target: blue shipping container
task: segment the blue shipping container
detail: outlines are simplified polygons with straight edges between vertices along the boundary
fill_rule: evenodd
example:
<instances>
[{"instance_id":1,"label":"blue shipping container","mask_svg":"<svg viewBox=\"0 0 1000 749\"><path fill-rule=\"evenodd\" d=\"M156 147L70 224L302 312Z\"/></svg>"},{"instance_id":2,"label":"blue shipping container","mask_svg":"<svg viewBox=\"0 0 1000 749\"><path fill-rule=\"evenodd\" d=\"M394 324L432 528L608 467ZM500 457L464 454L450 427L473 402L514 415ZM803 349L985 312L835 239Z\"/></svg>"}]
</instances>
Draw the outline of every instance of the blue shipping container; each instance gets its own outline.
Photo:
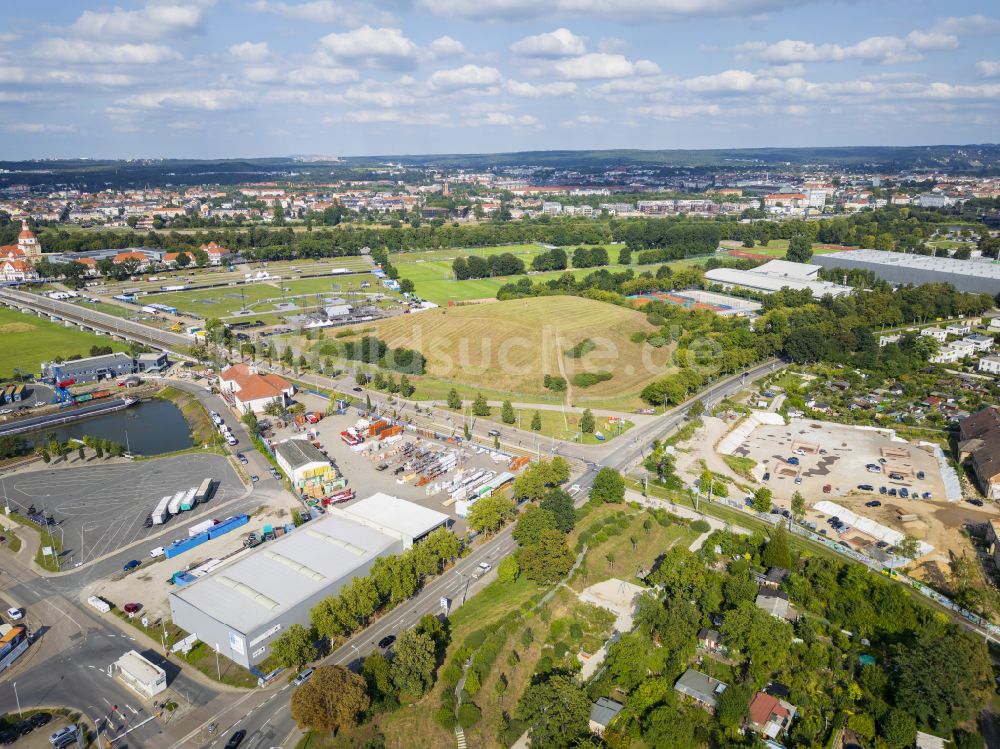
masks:
<instances>
[{"instance_id":1,"label":"blue shipping container","mask_svg":"<svg viewBox=\"0 0 1000 749\"><path fill-rule=\"evenodd\" d=\"M165 557L169 559L198 546L208 541L210 537L208 533L202 533L165 548Z\"/></svg>"},{"instance_id":2,"label":"blue shipping container","mask_svg":"<svg viewBox=\"0 0 1000 749\"><path fill-rule=\"evenodd\" d=\"M199 579L187 572L176 572L173 577L174 586L182 587Z\"/></svg>"},{"instance_id":3,"label":"blue shipping container","mask_svg":"<svg viewBox=\"0 0 1000 749\"><path fill-rule=\"evenodd\" d=\"M214 539L248 523L250 517L244 514L227 519L211 528L207 533L208 537Z\"/></svg>"}]
</instances>

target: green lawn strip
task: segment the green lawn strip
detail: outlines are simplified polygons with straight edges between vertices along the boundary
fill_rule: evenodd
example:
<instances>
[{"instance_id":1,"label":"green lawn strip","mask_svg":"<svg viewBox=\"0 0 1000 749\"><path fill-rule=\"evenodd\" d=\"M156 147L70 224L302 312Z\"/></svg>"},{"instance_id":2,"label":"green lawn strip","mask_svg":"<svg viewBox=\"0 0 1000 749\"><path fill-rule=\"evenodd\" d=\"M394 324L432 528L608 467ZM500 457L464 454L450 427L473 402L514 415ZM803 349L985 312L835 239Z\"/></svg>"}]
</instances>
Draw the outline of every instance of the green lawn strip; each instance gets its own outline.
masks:
<instances>
[{"instance_id":1,"label":"green lawn strip","mask_svg":"<svg viewBox=\"0 0 1000 749\"><path fill-rule=\"evenodd\" d=\"M128 351L127 343L80 330L75 326L67 327L62 323L0 307L0 333L5 343L0 352L0 372L4 376L11 376L15 367L27 373L39 373L41 361L50 361L59 356L66 358L73 355L87 357L92 346L109 346L115 351Z\"/></svg>"},{"instance_id":2,"label":"green lawn strip","mask_svg":"<svg viewBox=\"0 0 1000 749\"><path fill-rule=\"evenodd\" d=\"M213 680L232 686L249 689L257 686L257 678L250 671L223 656L219 655L217 668L217 653L205 643L198 641L186 656L179 653L171 653L169 657L180 659L183 663L192 666ZM171 621L153 622L147 627L142 625L143 612L140 612L131 617L112 602L112 612L119 620L143 633L155 642L165 643L168 648L180 640L188 636L187 632L178 627Z\"/></svg>"},{"instance_id":3,"label":"green lawn strip","mask_svg":"<svg viewBox=\"0 0 1000 749\"><path fill-rule=\"evenodd\" d=\"M600 444L603 440L598 440L595 433L581 434L579 428L582 413L557 411L546 409L538 409L541 421L541 428L536 434L540 437L552 438L564 441L574 440L586 444ZM484 417L501 425L515 427L527 432L533 431L531 425L536 410L528 408L515 408L515 423L506 425L501 418L501 407L492 407L490 417ZM634 426L633 422L625 420L619 425L608 423L606 417L595 416L596 430L604 435L606 441L610 441Z\"/></svg>"},{"instance_id":4,"label":"green lawn strip","mask_svg":"<svg viewBox=\"0 0 1000 749\"><path fill-rule=\"evenodd\" d=\"M22 543L21 539L8 527L0 525L0 533L6 537L6 541L3 545L9 552L16 553L20 550Z\"/></svg>"}]
</instances>

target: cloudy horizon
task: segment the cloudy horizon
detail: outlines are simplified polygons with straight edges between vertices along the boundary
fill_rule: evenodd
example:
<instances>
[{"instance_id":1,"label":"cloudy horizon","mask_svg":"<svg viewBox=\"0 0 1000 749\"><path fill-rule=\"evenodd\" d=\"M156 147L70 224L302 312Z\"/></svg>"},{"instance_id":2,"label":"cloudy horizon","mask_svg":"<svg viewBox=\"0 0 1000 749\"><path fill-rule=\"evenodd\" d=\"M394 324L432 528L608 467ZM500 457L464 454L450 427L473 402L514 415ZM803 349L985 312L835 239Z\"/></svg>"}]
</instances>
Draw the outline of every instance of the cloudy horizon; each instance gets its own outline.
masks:
<instances>
[{"instance_id":1,"label":"cloudy horizon","mask_svg":"<svg viewBox=\"0 0 1000 749\"><path fill-rule=\"evenodd\" d=\"M919 0L828 2L804 0L450 0L183 0L30 3L10 0L0 34L0 158L217 158L320 154L332 156L621 148L708 148L995 143L1000 109L1000 13L984 0L957 0L946 7Z\"/></svg>"}]
</instances>

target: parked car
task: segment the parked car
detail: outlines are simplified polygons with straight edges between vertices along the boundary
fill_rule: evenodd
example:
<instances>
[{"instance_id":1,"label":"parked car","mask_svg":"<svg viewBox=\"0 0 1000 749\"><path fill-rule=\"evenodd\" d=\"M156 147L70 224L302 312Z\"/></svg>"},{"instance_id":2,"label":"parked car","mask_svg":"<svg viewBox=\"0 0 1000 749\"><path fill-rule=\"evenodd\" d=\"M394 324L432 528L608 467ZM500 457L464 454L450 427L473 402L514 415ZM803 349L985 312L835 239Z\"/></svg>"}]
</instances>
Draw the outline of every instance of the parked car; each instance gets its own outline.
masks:
<instances>
[{"instance_id":1,"label":"parked car","mask_svg":"<svg viewBox=\"0 0 1000 749\"><path fill-rule=\"evenodd\" d=\"M123 569L125 572L129 572L140 566L140 562L134 559L127 562L124 566L123 564Z\"/></svg>"},{"instance_id":2,"label":"parked car","mask_svg":"<svg viewBox=\"0 0 1000 749\"><path fill-rule=\"evenodd\" d=\"M860 484L857 488L862 491L874 491L874 489L873 485L867 484Z\"/></svg>"},{"instance_id":3,"label":"parked car","mask_svg":"<svg viewBox=\"0 0 1000 749\"><path fill-rule=\"evenodd\" d=\"M893 497L897 496L897 490L894 488L889 488L887 494L888 492L888 496L892 496Z\"/></svg>"},{"instance_id":4,"label":"parked car","mask_svg":"<svg viewBox=\"0 0 1000 749\"><path fill-rule=\"evenodd\" d=\"M388 635L378 640L378 647L384 650L388 648L395 642L396 638L394 635Z\"/></svg>"},{"instance_id":5,"label":"parked car","mask_svg":"<svg viewBox=\"0 0 1000 749\"><path fill-rule=\"evenodd\" d=\"M246 734L246 731L241 729L232 734L225 747L225 749L237 749L243 740Z\"/></svg>"},{"instance_id":6,"label":"parked car","mask_svg":"<svg viewBox=\"0 0 1000 749\"><path fill-rule=\"evenodd\" d=\"M300 673L293 681L294 686L299 686L307 681L312 676L314 672L314 668L308 668Z\"/></svg>"},{"instance_id":7,"label":"parked car","mask_svg":"<svg viewBox=\"0 0 1000 749\"><path fill-rule=\"evenodd\" d=\"M124 611L129 614L135 614L142 608L140 603L131 602L125 604L123 608Z\"/></svg>"},{"instance_id":8,"label":"parked car","mask_svg":"<svg viewBox=\"0 0 1000 749\"><path fill-rule=\"evenodd\" d=\"M52 718L52 714L45 712L40 712L32 715L29 719L32 724L37 728L39 728L49 723Z\"/></svg>"},{"instance_id":9,"label":"parked car","mask_svg":"<svg viewBox=\"0 0 1000 749\"><path fill-rule=\"evenodd\" d=\"M909 490L905 487L903 487L899 489L899 496L903 498L908 498L909 496Z\"/></svg>"},{"instance_id":10,"label":"parked car","mask_svg":"<svg viewBox=\"0 0 1000 749\"><path fill-rule=\"evenodd\" d=\"M985 504L981 499L975 498L971 498L966 500L970 504L974 506L981 507Z\"/></svg>"},{"instance_id":11,"label":"parked car","mask_svg":"<svg viewBox=\"0 0 1000 749\"><path fill-rule=\"evenodd\" d=\"M822 489L823 493L827 494L831 493L832 489L832 488L831 484L825 484Z\"/></svg>"},{"instance_id":12,"label":"parked car","mask_svg":"<svg viewBox=\"0 0 1000 749\"><path fill-rule=\"evenodd\" d=\"M927 491L922 494L922 498L925 499L931 499L932 497L932 492L928 491Z\"/></svg>"},{"instance_id":13,"label":"parked car","mask_svg":"<svg viewBox=\"0 0 1000 749\"><path fill-rule=\"evenodd\" d=\"M877 500L871 500L873 501L866 502L864 506L874 508L876 507L880 507L882 505L881 501Z\"/></svg>"},{"instance_id":14,"label":"parked car","mask_svg":"<svg viewBox=\"0 0 1000 749\"><path fill-rule=\"evenodd\" d=\"M499 437L501 433L500 430L496 429L492 429L488 431L488 436L491 437Z\"/></svg>"},{"instance_id":15,"label":"parked car","mask_svg":"<svg viewBox=\"0 0 1000 749\"><path fill-rule=\"evenodd\" d=\"M29 720L25 719L18 722L13 725L13 730L18 733L19 736L23 736L32 732L36 726Z\"/></svg>"},{"instance_id":16,"label":"parked car","mask_svg":"<svg viewBox=\"0 0 1000 749\"><path fill-rule=\"evenodd\" d=\"M763 478L763 481L768 481L770 478L770 474L769 472L765 472L762 478Z\"/></svg>"},{"instance_id":17,"label":"parked car","mask_svg":"<svg viewBox=\"0 0 1000 749\"><path fill-rule=\"evenodd\" d=\"M803 481L801 477L796 477L794 480L794 484L798 485L802 483L802 481Z\"/></svg>"},{"instance_id":18,"label":"parked car","mask_svg":"<svg viewBox=\"0 0 1000 749\"><path fill-rule=\"evenodd\" d=\"M24 615L23 609L12 607L7 610L7 615L12 621L16 621L22 619Z\"/></svg>"},{"instance_id":19,"label":"parked car","mask_svg":"<svg viewBox=\"0 0 1000 749\"><path fill-rule=\"evenodd\" d=\"M0 732L0 745L6 745L13 744L18 739L18 735L11 730L4 730Z\"/></svg>"},{"instance_id":20,"label":"parked car","mask_svg":"<svg viewBox=\"0 0 1000 749\"><path fill-rule=\"evenodd\" d=\"M880 486L879 493L884 495L887 494L887 487L883 485L884 486Z\"/></svg>"},{"instance_id":21,"label":"parked car","mask_svg":"<svg viewBox=\"0 0 1000 749\"><path fill-rule=\"evenodd\" d=\"M251 478L251 482L255 484L259 481L259 476L255 474L254 474L249 478Z\"/></svg>"},{"instance_id":22,"label":"parked car","mask_svg":"<svg viewBox=\"0 0 1000 749\"><path fill-rule=\"evenodd\" d=\"M376 470L380 472L385 470L389 467L388 463L383 462L376 466Z\"/></svg>"},{"instance_id":23,"label":"parked car","mask_svg":"<svg viewBox=\"0 0 1000 749\"><path fill-rule=\"evenodd\" d=\"M360 386L356 386L352 388L353 393L354 392L359 392L357 393L363 392L363 388L359 387Z\"/></svg>"},{"instance_id":24,"label":"parked car","mask_svg":"<svg viewBox=\"0 0 1000 749\"><path fill-rule=\"evenodd\" d=\"M788 458L787 459L787 463L791 465L799 465L799 460L796 456L792 456Z\"/></svg>"},{"instance_id":25,"label":"parked car","mask_svg":"<svg viewBox=\"0 0 1000 749\"><path fill-rule=\"evenodd\" d=\"M281 480L282 476L280 472L276 469L276 468L272 467L269 470L270 474L277 480Z\"/></svg>"}]
</instances>

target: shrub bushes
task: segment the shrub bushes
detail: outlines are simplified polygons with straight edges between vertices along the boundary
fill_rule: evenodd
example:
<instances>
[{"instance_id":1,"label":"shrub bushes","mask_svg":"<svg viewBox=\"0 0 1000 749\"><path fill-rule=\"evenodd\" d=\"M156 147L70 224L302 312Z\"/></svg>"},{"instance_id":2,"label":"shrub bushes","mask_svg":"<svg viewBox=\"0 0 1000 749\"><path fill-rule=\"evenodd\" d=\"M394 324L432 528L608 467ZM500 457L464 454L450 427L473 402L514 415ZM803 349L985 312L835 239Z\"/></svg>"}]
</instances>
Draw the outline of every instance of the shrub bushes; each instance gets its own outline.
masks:
<instances>
[{"instance_id":1,"label":"shrub bushes","mask_svg":"<svg viewBox=\"0 0 1000 749\"><path fill-rule=\"evenodd\" d=\"M578 359L583 357L588 353L596 348L596 344L591 339L587 338L579 342L574 346L566 351L566 357Z\"/></svg>"},{"instance_id":2,"label":"shrub bushes","mask_svg":"<svg viewBox=\"0 0 1000 749\"><path fill-rule=\"evenodd\" d=\"M459 706L457 719L458 723L463 729L468 730L475 726L481 718L482 714L480 709L475 704L471 703L464 703Z\"/></svg>"},{"instance_id":3,"label":"shrub bushes","mask_svg":"<svg viewBox=\"0 0 1000 749\"><path fill-rule=\"evenodd\" d=\"M607 371L602 371L596 372L582 372L573 376L572 381L574 385L584 388L612 379L613 374Z\"/></svg>"}]
</instances>

